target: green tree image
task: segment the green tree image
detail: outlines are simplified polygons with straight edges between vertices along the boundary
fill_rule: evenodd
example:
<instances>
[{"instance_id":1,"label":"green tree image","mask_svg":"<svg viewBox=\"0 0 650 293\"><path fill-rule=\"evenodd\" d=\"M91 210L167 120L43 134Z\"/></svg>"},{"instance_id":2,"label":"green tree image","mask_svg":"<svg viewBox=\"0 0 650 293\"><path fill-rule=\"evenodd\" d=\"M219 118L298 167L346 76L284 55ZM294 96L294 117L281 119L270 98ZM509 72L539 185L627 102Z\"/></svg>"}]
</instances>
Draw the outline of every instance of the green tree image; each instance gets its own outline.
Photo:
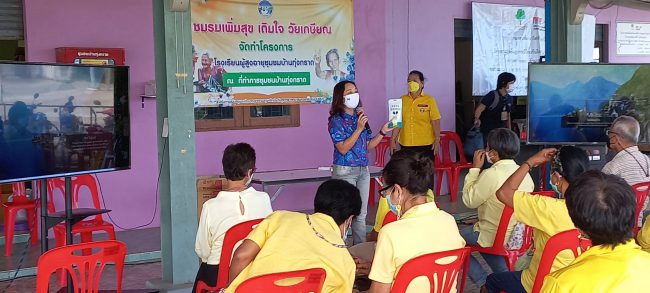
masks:
<instances>
[{"instance_id":1,"label":"green tree image","mask_svg":"<svg viewBox=\"0 0 650 293\"><path fill-rule=\"evenodd\" d=\"M516 13L515 18L520 21L520 25L521 23L525 18L525 11L522 9L518 9Z\"/></svg>"}]
</instances>

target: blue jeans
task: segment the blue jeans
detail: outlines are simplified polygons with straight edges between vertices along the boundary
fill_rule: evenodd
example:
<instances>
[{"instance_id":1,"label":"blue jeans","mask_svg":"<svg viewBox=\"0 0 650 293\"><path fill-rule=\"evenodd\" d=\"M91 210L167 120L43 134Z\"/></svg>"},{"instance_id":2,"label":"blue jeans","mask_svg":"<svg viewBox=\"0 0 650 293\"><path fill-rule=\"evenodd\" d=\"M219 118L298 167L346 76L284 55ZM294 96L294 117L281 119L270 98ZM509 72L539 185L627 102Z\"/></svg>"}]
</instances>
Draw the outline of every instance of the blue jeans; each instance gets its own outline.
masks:
<instances>
[{"instance_id":1,"label":"blue jeans","mask_svg":"<svg viewBox=\"0 0 650 293\"><path fill-rule=\"evenodd\" d=\"M370 177L367 165L365 166L352 167L346 166L334 165L333 168L332 178L344 180L356 186L359 190L361 198L361 211L359 215L354 218L351 226L353 238L353 245L365 242L367 234L366 225L366 221L370 182Z\"/></svg>"},{"instance_id":2,"label":"blue jeans","mask_svg":"<svg viewBox=\"0 0 650 293\"><path fill-rule=\"evenodd\" d=\"M522 271L516 271L514 272L508 272L494 273L489 275L486 281L486 288L489 293L499 293L502 291L509 293L527 293L521 282Z\"/></svg>"},{"instance_id":3,"label":"blue jeans","mask_svg":"<svg viewBox=\"0 0 650 293\"><path fill-rule=\"evenodd\" d=\"M468 274L471 280L479 287L483 286L486 282L486 278L488 277L488 273L483 268L474 255L470 255L470 261ZM480 254L492 270L495 273L508 272L507 265L503 256L481 253ZM473 225L460 230L461 237L466 241L467 245L478 245L479 232L473 231Z\"/></svg>"}]
</instances>

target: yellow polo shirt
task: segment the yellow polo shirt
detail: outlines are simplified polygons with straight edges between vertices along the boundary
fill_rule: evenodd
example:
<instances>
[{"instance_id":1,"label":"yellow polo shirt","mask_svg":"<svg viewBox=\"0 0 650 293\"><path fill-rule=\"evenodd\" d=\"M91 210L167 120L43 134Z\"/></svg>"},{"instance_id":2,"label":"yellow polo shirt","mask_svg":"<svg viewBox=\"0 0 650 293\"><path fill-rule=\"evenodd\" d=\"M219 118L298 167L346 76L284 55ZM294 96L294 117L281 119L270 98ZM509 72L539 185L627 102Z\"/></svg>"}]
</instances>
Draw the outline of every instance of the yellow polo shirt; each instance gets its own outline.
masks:
<instances>
[{"instance_id":1,"label":"yellow polo shirt","mask_svg":"<svg viewBox=\"0 0 650 293\"><path fill-rule=\"evenodd\" d=\"M309 216L314 229L320 233L326 240L319 238L307 222L306 215L302 213L285 211L278 211L273 213L263 221L248 235L247 239L254 241L261 249L253 261L237 276L225 292L233 292L238 285L249 278L266 274L315 268L322 268L326 270L326 277L322 292L333 292L348 293L352 291L355 274L356 266L350 254L346 248L336 247L330 243L344 245L339 227L330 216L318 213Z\"/></svg>"},{"instance_id":2,"label":"yellow polo shirt","mask_svg":"<svg viewBox=\"0 0 650 293\"><path fill-rule=\"evenodd\" d=\"M465 242L459 232L453 216L437 208L435 202L431 202L412 207L398 220L387 225L380 230L372 266L369 276L371 280L383 283L392 283L403 264L415 257L430 253L458 249L465 246ZM411 293L418 292L428 292L429 286L428 280L424 277L419 277L414 280L408 288L407 292Z\"/></svg>"},{"instance_id":3,"label":"yellow polo shirt","mask_svg":"<svg viewBox=\"0 0 650 293\"><path fill-rule=\"evenodd\" d=\"M650 216L648 216L643 226L639 231L636 238L639 244L645 252L650 252Z\"/></svg>"},{"instance_id":4,"label":"yellow polo shirt","mask_svg":"<svg viewBox=\"0 0 650 293\"><path fill-rule=\"evenodd\" d=\"M419 146L432 145L435 139L431 122L435 120L440 120L441 116L436 102L434 98L423 93L420 97L414 99L408 94L401 97L402 101L402 128L399 133L399 143L404 146Z\"/></svg>"},{"instance_id":5,"label":"yellow polo shirt","mask_svg":"<svg viewBox=\"0 0 650 293\"><path fill-rule=\"evenodd\" d=\"M387 201L388 200L384 197L380 197L378 204L378 208L377 208L375 224L373 228L374 231L377 232L382 228L384 219L387 214L390 210ZM427 202L434 202L435 198L433 191L430 189L428 189L426 194L427 198Z\"/></svg>"},{"instance_id":6,"label":"yellow polo shirt","mask_svg":"<svg viewBox=\"0 0 650 293\"><path fill-rule=\"evenodd\" d=\"M523 286L527 292L531 292L543 250L549 238L557 233L576 228L569 216L567 208L564 200L537 195L532 195L528 192L518 191L514 195L514 213L518 221L530 226L534 229L533 234L533 239L535 247L535 251L528 268L523 271L521 279ZM552 272L565 267L571 263L574 259L573 253L569 251L562 251L556 258L551 269Z\"/></svg>"},{"instance_id":7,"label":"yellow polo shirt","mask_svg":"<svg viewBox=\"0 0 650 293\"><path fill-rule=\"evenodd\" d=\"M647 279L650 274L650 254L642 250L632 239L624 244L620 244L613 248L601 245L592 247L580 255L568 266L552 273L545 277L541 292L555 293L566 292L642 292L649 289Z\"/></svg>"},{"instance_id":8,"label":"yellow polo shirt","mask_svg":"<svg viewBox=\"0 0 650 293\"><path fill-rule=\"evenodd\" d=\"M478 212L478 221L474 226L474 231L479 231L478 244L483 247L492 247L504 207L504 204L499 201L496 196L496 192L503 184L519 167L514 160L499 160L489 168L482 171L478 168L471 168L466 176L462 194L463 203L469 208L477 208ZM532 192L534 188L534 182L528 173L517 189L521 191ZM509 223L505 239L506 243L508 241L513 228L517 222L515 217L512 217Z\"/></svg>"}]
</instances>

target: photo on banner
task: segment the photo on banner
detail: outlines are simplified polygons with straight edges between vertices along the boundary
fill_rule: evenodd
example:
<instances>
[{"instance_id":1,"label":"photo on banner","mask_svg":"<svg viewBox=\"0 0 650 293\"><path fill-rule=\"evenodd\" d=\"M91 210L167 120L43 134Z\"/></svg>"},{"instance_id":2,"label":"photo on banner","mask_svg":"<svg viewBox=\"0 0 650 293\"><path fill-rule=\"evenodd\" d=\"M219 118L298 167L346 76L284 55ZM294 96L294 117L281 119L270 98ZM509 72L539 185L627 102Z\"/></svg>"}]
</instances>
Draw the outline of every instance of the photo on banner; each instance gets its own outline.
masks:
<instances>
[{"instance_id":1,"label":"photo on banner","mask_svg":"<svg viewBox=\"0 0 650 293\"><path fill-rule=\"evenodd\" d=\"M527 96L528 63L539 63L540 56L545 56L545 11L543 7L534 7L514 5L490 4L473 2L472 7L473 49L473 84L472 95L477 96L482 96L495 89L498 75L503 72L513 73L517 78L512 96Z\"/></svg>"},{"instance_id":2,"label":"photo on banner","mask_svg":"<svg viewBox=\"0 0 650 293\"><path fill-rule=\"evenodd\" d=\"M237 1L215 0L191 1L194 99L195 107L217 107L302 104L309 103L330 104L334 85L340 80L355 80L355 63L353 39L353 0L290 1L286 0L241 0Z\"/></svg>"}]
</instances>

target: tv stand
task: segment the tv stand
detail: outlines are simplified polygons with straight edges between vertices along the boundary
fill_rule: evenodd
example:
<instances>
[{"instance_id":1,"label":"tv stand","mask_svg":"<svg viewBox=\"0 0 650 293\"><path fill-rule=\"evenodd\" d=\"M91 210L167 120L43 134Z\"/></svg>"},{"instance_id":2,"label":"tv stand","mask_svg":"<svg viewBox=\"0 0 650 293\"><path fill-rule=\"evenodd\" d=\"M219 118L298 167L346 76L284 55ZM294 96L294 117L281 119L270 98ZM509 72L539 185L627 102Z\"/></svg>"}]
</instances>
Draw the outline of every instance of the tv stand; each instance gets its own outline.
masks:
<instances>
[{"instance_id":1,"label":"tv stand","mask_svg":"<svg viewBox=\"0 0 650 293\"><path fill-rule=\"evenodd\" d=\"M47 208L47 202L48 198L47 193L47 179L41 179L40 181L41 189L40 199L41 209L41 254L45 253L48 249L48 230L62 222L65 222L66 230L66 245L73 244L73 239L72 226L88 217L109 212L112 211L107 209L81 208L72 208L72 176L65 176L65 210L60 212L48 213ZM71 276L68 273L67 286L67 291L71 293L73 289Z\"/></svg>"}]
</instances>

